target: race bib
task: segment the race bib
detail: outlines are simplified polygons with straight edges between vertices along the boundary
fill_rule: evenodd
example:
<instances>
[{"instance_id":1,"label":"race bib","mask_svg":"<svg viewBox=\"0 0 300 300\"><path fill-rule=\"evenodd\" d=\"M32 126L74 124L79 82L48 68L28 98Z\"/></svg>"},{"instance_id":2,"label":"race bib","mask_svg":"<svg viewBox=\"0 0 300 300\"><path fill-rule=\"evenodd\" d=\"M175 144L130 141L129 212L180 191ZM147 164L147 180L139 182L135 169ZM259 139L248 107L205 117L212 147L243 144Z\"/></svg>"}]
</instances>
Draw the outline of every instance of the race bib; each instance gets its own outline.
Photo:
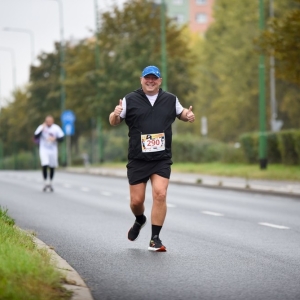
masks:
<instances>
[{"instance_id":1,"label":"race bib","mask_svg":"<svg viewBox=\"0 0 300 300\"><path fill-rule=\"evenodd\" d=\"M165 134L163 133L158 133L154 134L147 134L141 135L141 142L142 152L154 152L161 151L165 150Z\"/></svg>"}]
</instances>

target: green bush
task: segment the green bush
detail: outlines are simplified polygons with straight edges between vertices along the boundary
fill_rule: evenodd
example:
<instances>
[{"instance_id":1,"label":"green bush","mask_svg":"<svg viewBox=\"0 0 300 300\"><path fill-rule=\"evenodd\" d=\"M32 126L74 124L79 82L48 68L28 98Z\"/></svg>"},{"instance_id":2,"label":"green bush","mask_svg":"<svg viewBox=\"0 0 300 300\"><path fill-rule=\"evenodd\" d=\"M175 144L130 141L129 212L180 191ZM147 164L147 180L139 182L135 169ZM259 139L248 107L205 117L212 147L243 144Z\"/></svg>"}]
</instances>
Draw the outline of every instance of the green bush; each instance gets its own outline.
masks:
<instances>
[{"instance_id":1,"label":"green bush","mask_svg":"<svg viewBox=\"0 0 300 300\"><path fill-rule=\"evenodd\" d=\"M21 152L15 155L11 155L3 159L3 169L7 169L14 170L12 169L19 170L23 170L34 169L38 168L39 164L39 160L37 151L35 152Z\"/></svg>"},{"instance_id":2,"label":"green bush","mask_svg":"<svg viewBox=\"0 0 300 300\"><path fill-rule=\"evenodd\" d=\"M297 154L298 158L298 163L300 163L300 131L295 131L294 135L293 136L294 140L295 150Z\"/></svg>"},{"instance_id":3,"label":"green bush","mask_svg":"<svg viewBox=\"0 0 300 300\"><path fill-rule=\"evenodd\" d=\"M116 162L125 161L127 160L128 138L127 136L123 137L124 136L107 136L104 141L104 161L112 161Z\"/></svg>"},{"instance_id":4,"label":"green bush","mask_svg":"<svg viewBox=\"0 0 300 300\"><path fill-rule=\"evenodd\" d=\"M241 134L240 139L239 139L247 162L250 163L256 163L258 160L258 141L259 137L258 133L247 133L242 135Z\"/></svg>"},{"instance_id":5,"label":"green bush","mask_svg":"<svg viewBox=\"0 0 300 300\"><path fill-rule=\"evenodd\" d=\"M235 147L232 145L223 144L222 147L222 156L220 162L225 163L246 163L246 159L242 148L239 146L240 147Z\"/></svg>"},{"instance_id":6,"label":"green bush","mask_svg":"<svg viewBox=\"0 0 300 300\"><path fill-rule=\"evenodd\" d=\"M219 161L226 162L233 162L238 163L245 161L244 156L241 150L237 149L230 145L225 144L221 142L205 138L200 138L193 135L174 135L173 138L172 152L174 161L179 162L189 162L202 163Z\"/></svg>"},{"instance_id":7,"label":"green bush","mask_svg":"<svg viewBox=\"0 0 300 300\"><path fill-rule=\"evenodd\" d=\"M268 162L273 163L281 163L282 159L281 160L281 155L279 147L278 134L273 132L269 132L271 133L267 133L267 154Z\"/></svg>"},{"instance_id":8,"label":"green bush","mask_svg":"<svg viewBox=\"0 0 300 300\"><path fill-rule=\"evenodd\" d=\"M285 130L287 131L282 131L278 133L279 148L281 155L283 164L291 165L298 164L299 160L299 158L296 150L296 146L295 139L296 131L294 130Z\"/></svg>"},{"instance_id":9,"label":"green bush","mask_svg":"<svg viewBox=\"0 0 300 300\"><path fill-rule=\"evenodd\" d=\"M300 164L300 130L285 130L278 132L266 132L267 144L267 158L270 163L282 163L288 165ZM253 163L257 162L259 155L259 133L247 133L242 135L241 135L240 139L243 151L244 151L247 162Z\"/></svg>"}]
</instances>

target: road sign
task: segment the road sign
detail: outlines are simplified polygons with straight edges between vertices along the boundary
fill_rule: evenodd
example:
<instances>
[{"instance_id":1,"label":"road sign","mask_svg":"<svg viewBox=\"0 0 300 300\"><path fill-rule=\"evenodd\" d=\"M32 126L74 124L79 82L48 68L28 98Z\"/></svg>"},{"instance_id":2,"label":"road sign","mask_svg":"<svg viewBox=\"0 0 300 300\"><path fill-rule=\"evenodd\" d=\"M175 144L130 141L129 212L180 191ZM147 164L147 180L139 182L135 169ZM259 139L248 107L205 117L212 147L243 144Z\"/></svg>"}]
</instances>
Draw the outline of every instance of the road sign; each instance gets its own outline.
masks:
<instances>
[{"instance_id":1,"label":"road sign","mask_svg":"<svg viewBox=\"0 0 300 300\"><path fill-rule=\"evenodd\" d=\"M63 130L66 136L74 135L75 133L75 127L74 123L63 123Z\"/></svg>"},{"instance_id":2,"label":"road sign","mask_svg":"<svg viewBox=\"0 0 300 300\"><path fill-rule=\"evenodd\" d=\"M76 117L74 113L72 113L74 112L70 110L66 110L62 113L61 118L62 123L74 123L76 119Z\"/></svg>"},{"instance_id":3,"label":"road sign","mask_svg":"<svg viewBox=\"0 0 300 300\"><path fill-rule=\"evenodd\" d=\"M62 113L61 118L62 123L63 127L63 130L66 136L74 135L75 133L75 124L76 117L74 113L70 110L66 110Z\"/></svg>"}]
</instances>

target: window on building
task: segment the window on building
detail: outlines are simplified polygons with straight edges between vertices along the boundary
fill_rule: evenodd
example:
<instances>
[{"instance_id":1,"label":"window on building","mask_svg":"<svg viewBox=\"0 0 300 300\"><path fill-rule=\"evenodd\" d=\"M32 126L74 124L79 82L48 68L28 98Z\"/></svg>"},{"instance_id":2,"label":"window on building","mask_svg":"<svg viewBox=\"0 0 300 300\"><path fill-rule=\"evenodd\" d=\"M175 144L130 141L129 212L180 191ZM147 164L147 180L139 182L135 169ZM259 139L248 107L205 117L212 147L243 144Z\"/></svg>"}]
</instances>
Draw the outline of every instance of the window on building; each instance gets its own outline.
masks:
<instances>
[{"instance_id":1,"label":"window on building","mask_svg":"<svg viewBox=\"0 0 300 300\"><path fill-rule=\"evenodd\" d=\"M197 5L206 5L207 1L208 0L195 0Z\"/></svg>"},{"instance_id":2,"label":"window on building","mask_svg":"<svg viewBox=\"0 0 300 300\"><path fill-rule=\"evenodd\" d=\"M173 5L182 5L183 4L183 0L173 0Z\"/></svg>"},{"instance_id":3,"label":"window on building","mask_svg":"<svg viewBox=\"0 0 300 300\"><path fill-rule=\"evenodd\" d=\"M207 22L207 15L204 13L200 13L196 14L196 22L200 24L208 23Z\"/></svg>"},{"instance_id":4,"label":"window on building","mask_svg":"<svg viewBox=\"0 0 300 300\"><path fill-rule=\"evenodd\" d=\"M184 15L182 14L177 14L175 17L175 18L177 22L177 23L182 24L185 22Z\"/></svg>"}]
</instances>

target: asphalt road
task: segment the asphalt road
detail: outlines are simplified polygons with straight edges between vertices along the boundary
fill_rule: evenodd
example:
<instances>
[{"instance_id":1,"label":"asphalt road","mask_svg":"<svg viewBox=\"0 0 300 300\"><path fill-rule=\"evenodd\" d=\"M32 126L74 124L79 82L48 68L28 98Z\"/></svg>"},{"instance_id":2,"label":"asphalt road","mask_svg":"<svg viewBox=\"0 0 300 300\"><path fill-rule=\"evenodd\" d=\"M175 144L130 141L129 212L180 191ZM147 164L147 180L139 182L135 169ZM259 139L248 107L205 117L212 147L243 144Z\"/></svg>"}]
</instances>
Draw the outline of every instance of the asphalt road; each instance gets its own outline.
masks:
<instances>
[{"instance_id":1,"label":"asphalt road","mask_svg":"<svg viewBox=\"0 0 300 300\"><path fill-rule=\"evenodd\" d=\"M165 300L174 299L268 299L273 300L300 299L300 201L296 199L178 185L170 185L168 193L168 215L160 237L169 251L165 253L154 253L147 250L150 237L150 220L142 231L138 240L134 242L127 241L127 232L134 220L129 208L129 193L127 179L56 173L55 193L42 193L41 172L26 172L0 171L0 205L9 208L9 213L20 227L35 231L40 239L54 247L56 251L74 267L87 283L95 299ZM147 189L146 214L150 218L151 200L150 184Z\"/></svg>"}]
</instances>

